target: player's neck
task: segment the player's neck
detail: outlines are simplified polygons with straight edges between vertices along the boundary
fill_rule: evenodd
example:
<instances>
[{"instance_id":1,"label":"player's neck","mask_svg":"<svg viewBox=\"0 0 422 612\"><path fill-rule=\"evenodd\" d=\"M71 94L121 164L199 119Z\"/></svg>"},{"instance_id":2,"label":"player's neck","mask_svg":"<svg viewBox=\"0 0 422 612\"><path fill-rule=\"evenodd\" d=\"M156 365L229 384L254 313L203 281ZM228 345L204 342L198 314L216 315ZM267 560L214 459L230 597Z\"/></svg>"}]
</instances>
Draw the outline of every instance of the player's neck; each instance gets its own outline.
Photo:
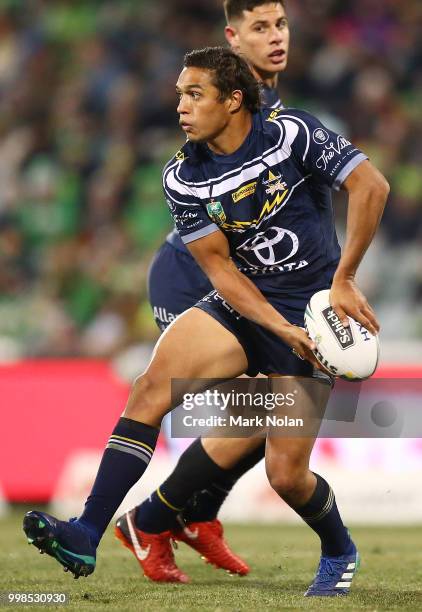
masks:
<instances>
[{"instance_id":1,"label":"player's neck","mask_svg":"<svg viewBox=\"0 0 422 612\"><path fill-rule=\"evenodd\" d=\"M252 67L252 71L256 79L261 83L267 87L274 89L277 87L278 81L278 73L270 73L259 71L254 67Z\"/></svg>"},{"instance_id":2,"label":"player's neck","mask_svg":"<svg viewBox=\"0 0 422 612\"><path fill-rule=\"evenodd\" d=\"M213 139L207 142L208 147L215 153L221 155L229 155L235 152L243 143L247 137L252 127L252 114L246 110L242 110L233 115L229 124L225 126L224 130Z\"/></svg>"}]
</instances>

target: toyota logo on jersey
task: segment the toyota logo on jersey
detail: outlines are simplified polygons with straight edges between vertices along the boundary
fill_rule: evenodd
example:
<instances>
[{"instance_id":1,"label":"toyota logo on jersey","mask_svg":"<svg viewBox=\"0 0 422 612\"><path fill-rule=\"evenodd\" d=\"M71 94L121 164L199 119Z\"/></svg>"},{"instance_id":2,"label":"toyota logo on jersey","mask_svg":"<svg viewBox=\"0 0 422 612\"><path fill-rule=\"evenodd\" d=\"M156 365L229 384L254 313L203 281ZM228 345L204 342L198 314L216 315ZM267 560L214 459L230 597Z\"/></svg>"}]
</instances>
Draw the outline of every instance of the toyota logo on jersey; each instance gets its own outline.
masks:
<instances>
[{"instance_id":1,"label":"toyota logo on jersey","mask_svg":"<svg viewBox=\"0 0 422 612\"><path fill-rule=\"evenodd\" d=\"M288 229L272 226L264 231L258 233L241 244L237 249L238 255L254 268L259 268L263 265L270 266L279 264L289 259L297 253L299 246L299 241L297 235Z\"/></svg>"}]
</instances>

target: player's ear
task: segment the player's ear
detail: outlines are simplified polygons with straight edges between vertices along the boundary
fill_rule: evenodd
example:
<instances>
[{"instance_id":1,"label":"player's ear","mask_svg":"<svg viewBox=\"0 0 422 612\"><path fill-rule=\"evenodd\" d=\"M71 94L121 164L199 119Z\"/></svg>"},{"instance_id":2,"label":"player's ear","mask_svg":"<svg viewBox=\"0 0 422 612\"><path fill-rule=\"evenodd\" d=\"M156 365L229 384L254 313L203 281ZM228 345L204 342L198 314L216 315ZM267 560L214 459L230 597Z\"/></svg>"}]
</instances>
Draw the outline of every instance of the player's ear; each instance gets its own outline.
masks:
<instances>
[{"instance_id":1,"label":"player's ear","mask_svg":"<svg viewBox=\"0 0 422 612\"><path fill-rule=\"evenodd\" d=\"M243 94L241 90L234 90L231 95L228 99L229 103L229 107L228 105L229 112L234 113L238 112L242 105L243 99Z\"/></svg>"},{"instance_id":2,"label":"player's ear","mask_svg":"<svg viewBox=\"0 0 422 612\"><path fill-rule=\"evenodd\" d=\"M229 25L227 25L224 30L226 39L233 51L238 52L239 52L240 48L240 45L236 28L233 27Z\"/></svg>"}]
</instances>

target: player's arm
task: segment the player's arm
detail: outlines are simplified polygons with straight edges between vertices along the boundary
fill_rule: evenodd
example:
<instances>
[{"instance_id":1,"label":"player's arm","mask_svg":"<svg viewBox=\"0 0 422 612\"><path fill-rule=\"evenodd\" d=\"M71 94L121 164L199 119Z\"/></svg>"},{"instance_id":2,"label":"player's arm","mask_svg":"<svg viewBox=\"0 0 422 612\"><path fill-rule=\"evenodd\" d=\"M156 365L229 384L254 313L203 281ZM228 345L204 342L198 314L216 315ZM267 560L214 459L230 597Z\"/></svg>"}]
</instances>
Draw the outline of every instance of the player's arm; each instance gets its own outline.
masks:
<instances>
[{"instance_id":1,"label":"player's arm","mask_svg":"<svg viewBox=\"0 0 422 612\"><path fill-rule=\"evenodd\" d=\"M314 177L334 189L345 189L349 196L346 243L335 275L330 293L330 302L345 326L349 326L347 315L351 316L363 325L372 333L378 333L379 326L374 313L363 295L356 286L354 278L359 264L372 240L380 220L389 190L388 183L378 170L369 162L366 155L345 138L324 126L317 118L304 111L293 111L285 115L288 122L296 125L296 132L290 128L293 139L291 143L292 152L299 164Z\"/></svg>"},{"instance_id":2,"label":"player's arm","mask_svg":"<svg viewBox=\"0 0 422 612\"><path fill-rule=\"evenodd\" d=\"M218 230L204 237L186 244L189 250L210 280L212 284L225 301L244 317L264 327L281 338L292 347L303 357L318 367L320 366L311 352L315 346L302 329L289 323L268 301L255 285L242 273L237 269L230 256L229 246L226 236Z\"/></svg>"},{"instance_id":3,"label":"player's arm","mask_svg":"<svg viewBox=\"0 0 422 612\"><path fill-rule=\"evenodd\" d=\"M383 175L367 160L360 163L351 173L341 186L348 192L348 211L347 218L346 239L341 258L334 277L330 297L331 304L343 322L348 326L347 315L349 315L366 327L370 332L376 334L379 330L379 326L373 310L355 283L355 277L357 269L363 257L375 234L382 215L389 191L389 185Z\"/></svg>"}]
</instances>

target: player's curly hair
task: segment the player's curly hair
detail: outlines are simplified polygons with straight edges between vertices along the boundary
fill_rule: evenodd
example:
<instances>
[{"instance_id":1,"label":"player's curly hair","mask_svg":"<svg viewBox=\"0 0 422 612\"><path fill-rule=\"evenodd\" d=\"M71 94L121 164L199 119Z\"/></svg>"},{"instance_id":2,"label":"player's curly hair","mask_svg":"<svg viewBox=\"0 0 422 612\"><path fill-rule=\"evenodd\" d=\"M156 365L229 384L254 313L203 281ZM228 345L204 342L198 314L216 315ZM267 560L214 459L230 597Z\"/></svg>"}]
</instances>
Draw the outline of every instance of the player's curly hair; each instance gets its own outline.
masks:
<instances>
[{"instance_id":1,"label":"player's curly hair","mask_svg":"<svg viewBox=\"0 0 422 612\"><path fill-rule=\"evenodd\" d=\"M252 11L255 7L260 6L267 4L272 3L272 0L224 0L223 6L227 22L229 23L233 19L241 17L244 10L248 11ZM284 0L274 0L275 2L281 4L284 8Z\"/></svg>"},{"instance_id":2,"label":"player's curly hair","mask_svg":"<svg viewBox=\"0 0 422 612\"><path fill-rule=\"evenodd\" d=\"M189 52L184 56L184 67L194 67L206 69L213 72L213 83L220 93L219 99L222 101L226 100L234 90L241 90L243 94L243 105L252 113L256 112L260 109L261 103L260 87L257 81L253 75L246 61L240 56L229 49L222 47L207 47L202 49Z\"/></svg>"}]
</instances>

